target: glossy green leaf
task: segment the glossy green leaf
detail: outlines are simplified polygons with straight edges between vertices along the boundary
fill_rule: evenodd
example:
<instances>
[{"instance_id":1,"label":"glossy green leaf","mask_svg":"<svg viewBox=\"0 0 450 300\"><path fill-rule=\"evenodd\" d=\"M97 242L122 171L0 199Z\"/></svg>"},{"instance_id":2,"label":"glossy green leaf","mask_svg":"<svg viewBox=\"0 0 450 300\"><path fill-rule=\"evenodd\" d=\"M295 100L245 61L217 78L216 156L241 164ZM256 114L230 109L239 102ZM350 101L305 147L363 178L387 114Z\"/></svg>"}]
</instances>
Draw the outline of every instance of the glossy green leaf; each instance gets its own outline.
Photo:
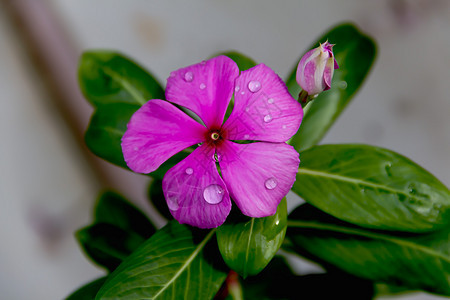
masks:
<instances>
[{"instance_id":1,"label":"glossy green leaf","mask_svg":"<svg viewBox=\"0 0 450 300\"><path fill-rule=\"evenodd\" d=\"M164 92L161 86L157 81L150 73L128 58L119 53L111 51L95 50L83 53L80 59L78 73L80 86L83 93L87 100L94 106L100 106L104 104L121 103L134 104L140 106L144 104L151 99L164 99Z\"/></svg>"},{"instance_id":2,"label":"glossy green leaf","mask_svg":"<svg viewBox=\"0 0 450 300\"><path fill-rule=\"evenodd\" d=\"M426 234L412 234L375 231L355 226L337 219L305 203L289 215L287 236L292 242L297 252L334 266L356 276L377 282L384 282L390 284L405 286L412 290L420 289L434 293L450 296L450 228Z\"/></svg>"},{"instance_id":3,"label":"glossy green leaf","mask_svg":"<svg viewBox=\"0 0 450 300\"><path fill-rule=\"evenodd\" d=\"M122 261L126 258L145 241L145 238L138 234L131 231L127 231L113 225L105 223L99 223L83 228L76 232L76 237L86 254L97 264L107 269L112 272L117 268Z\"/></svg>"},{"instance_id":4,"label":"glossy green leaf","mask_svg":"<svg viewBox=\"0 0 450 300\"><path fill-rule=\"evenodd\" d=\"M301 151L310 147L318 143L347 105L363 83L375 59L376 53L376 47L373 40L369 36L362 34L353 24L341 24L323 35L315 44L310 46L305 52L316 47L327 40L332 44L336 44L333 49L339 68L335 71L331 89L320 94L313 102L309 103L305 110L305 115L298 133L291 139L290 144L294 146L297 151ZM293 97L297 99L301 89L296 81L296 75L297 63L292 70L286 82L288 88Z\"/></svg>"},{"instance_id":5,"label":"glossy green leaf","mask_svg":"<svg viewBox=\"0 0 450 300\"><path fill-rule=\"evenodd\" d=\"M255 66L256 66L256 62L254 60L247 56L238 52L234 51L227 51L229 52L224 52L217 55L224 55L230 58L234 61L235 61L239 68L241 72L249 69Z\"/></svg>"},{"instance_id":6,"label":"glossy green leaf","mask_svg":"<svg viewBox=\"0 0 450 300\"><path fill-rule=\"evenodd\" d=\"M245 278L249 275L256 275L267 265L277 252L283 242L286 231L287 209L286 199L284 198L280 203L276 213L272 216L260 218L231 219L217 229L217 238L219 249L225 261L229 267Z\"/></svg>"},{"instance_id":7,"label":"glossy green leaf","mask_svg":"<svg viewBox=\"0 0 450 300\"><path fill-rule=\"evenodd\" d=\"M293 191L309 203L338 218L365 227L390 230L418 232L433 230L450 225L450 191L438 179L410 160L396 153L385 149L364 145L324 145L314 147L301 153L301 161Z\"/></svg>"},{"instance_id":8,"label":"glossy green leaf","mask_svg":"<svg viewBox=\"0 0 450 300\"><path fill-rule=\"evenodd\" d=\"M164 217L169 220L173 219L173 217L168 208L167 203L164 196L162 188L162 180L158 179L154 179L149 186L148 191L148 195L150 200L153 205L158 211Z\"/></svg>"},{"instance_id":9,"label":"glossy green leaf","mask_svg":"<svg viewBox=\"0 0 450 300\"><path fill-rule=\"evenodd\" d=\"M87 284L83 286L74 292L65 299L67 300L94 300L99 290L105 281L106 281L107 277L102 277Z\"/></svg>"},{"instance_id":10,"label":"glossy green leaf","mask_svg":"<svg viewBox=\"0 0 450 300\"><path fill-rule=\"evenodd\" d=\"M181 225L176 221L171 221L148 240L136 251L123 262L110 276L97 295L97 299L211 299L219 289L227 274L219 267L220 257L214 243L208 243L214 239L214 230L197 230L187 226Z\"/></svg>"},{"instance_id":11,"label":"glossy green leaf","mask_svg":"<svg viewBox=\"0 0 450 300\"><path fill-rule=\"evenodd\" d=\"M119 194L112 191L106 191L100 195L96 205L94 213L95 217L94 223L106 223L114 225L124 230L139 233L143 238L148 238L157 231L154 226L142 212Z\"/></svg>"}]
</instances>

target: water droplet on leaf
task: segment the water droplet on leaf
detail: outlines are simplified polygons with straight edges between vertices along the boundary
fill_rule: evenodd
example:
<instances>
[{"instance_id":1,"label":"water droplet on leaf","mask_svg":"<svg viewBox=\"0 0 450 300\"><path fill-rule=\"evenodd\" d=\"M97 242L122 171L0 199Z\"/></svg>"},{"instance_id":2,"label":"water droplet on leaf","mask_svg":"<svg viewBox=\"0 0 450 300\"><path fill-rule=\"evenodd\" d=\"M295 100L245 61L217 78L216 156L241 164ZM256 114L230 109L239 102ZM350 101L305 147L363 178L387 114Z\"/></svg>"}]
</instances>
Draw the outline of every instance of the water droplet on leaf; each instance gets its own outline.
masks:
<instances>
[{"instance_id":1,"label":"water droplet on leaf","mask_svg":"<svg viewBox=\"0 0 450 300\"><path fill-rule=\"evenodd\" d=\"M248 89L253 93L258 92L261 88L261 83L259 81L253 80L248 83Z\"/></svg>"},{"instance_id":2,"label":"water droplet on leaf","mask_svg":"<svg viewBox=\"0 0 450 300\"><path fill-rule=\"evenodd\" d=\"M194 77L193 73L191 72L186 72L184 76L185 81L188 82L192 82Z\"/></svg>"},{"instance_id":3,"label":"water droplet on leaf","mask_svg":"<svg viewBox=\"0 0 450 300\"><path fill-rule=\"evenodd\" d=\"M221 186L216 184L212 184L207 187L203 190L203 196L206 202L210 204L217 204L221 202L225 193L225 191Z\"/></svg>"},{"instance_id":4,"label":"water droplet on leaf","mask_svg":"<svg viewBox=\"0 0 450 300\"><path fill-rule=\"evenodd\" d=\"M277 182L275 178L273 177L268 179L267 179L264 184L266 189L270 190L274 189L277 185Z\"/></svg>"}]
</instances>

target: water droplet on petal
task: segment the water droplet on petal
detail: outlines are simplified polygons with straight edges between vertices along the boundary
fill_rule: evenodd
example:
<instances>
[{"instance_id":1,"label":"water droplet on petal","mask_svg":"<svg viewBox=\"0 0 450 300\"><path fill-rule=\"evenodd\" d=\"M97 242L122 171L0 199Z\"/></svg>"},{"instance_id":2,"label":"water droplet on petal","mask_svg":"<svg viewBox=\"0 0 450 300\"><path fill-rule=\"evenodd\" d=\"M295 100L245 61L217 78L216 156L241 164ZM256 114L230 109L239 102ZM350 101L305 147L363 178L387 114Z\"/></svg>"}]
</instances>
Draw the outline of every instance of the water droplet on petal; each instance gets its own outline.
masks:
<instances>
[{"instance_id":1,"label":"water droplet on petal","mask_svg":"<svg viewBox=\"0 0 450 300\"><path fill-rule=\"evenodd\" d=\"M193 73L189 71L190 72L186 72L184 76L184 78L186 82L192 82L194 77Z\"/></svg>"},{"instance_id":2,"label":"water droplet on petal","mask_svg":"<svg viewBox=\"0 0 450 300\"><path fill-rule=\"evenodd\" d=\"M267 179L264 184L266 189L271 190L275 188L277 186L277 182L275 178L274 177L270 177L272 178Z\"/></svg>"},{"instance_id":3,"label":"water droplet on petal","mask_svg":"<svg viewBox=\"0 0 450 300\"><path fill-rule=\"evenodd\" d=\"M176 71L175 73L174 71L170 73L170 77L172 77L172 78L176 76Z\"/></svg>"},{"instance_id":4,"label":"water droplet on petal","mask_svg":"<svg viewBox=\"0 0 450 300\"><path fill-rule=\"evenodd\" d=\"M288 127L286 125L282 125L282 129L286 129Z\"/></svg>"},{"instance_id":5,"label":"water droplet on petal","mask_svg":"<svg viewBox=\"0 0 450 300\"><path fill-rule=\"evenodd\" d=\"M261 88L261 83L259 81L253 80L248 83L248 89L253 93L258 92Z\"/></svg>"},{"instance_id":6,"label":"water droplet on petal","mask_svg":"<svg viewBox=\"0 0 450 300\"><path fill-rule=\"evenodd\" d=\"M214 153L212 157L212 159L216 162L220 162L221 158L221 155L217 153Z\"/></svg>"},{"instance_id":7,"label":"water droplet on petal","mask_svg":"<svg viewBox=\"0 0 450 300\"><path fill-rule=\"evenodd\" d=\"M221 186L216 184L212 184L207 187L203 190L203 196L206 202L210 204L217 204L221 202L225 193L225 191Z\"/></svg>"},{"instance_id":8,"label":"water droplet on petal","mask_svg":"<svg viewBox=\"0 0 450 300\"><path fill-rule=\"evenodd\" d=\"M178 193L168 192L166 199L167 199L167 204L169 209L173 211L177 211L179 209L178 198Z\"/></svg>"},{"instance_id":9,"label":"water droplet on petal","mask_svg":"<svg viewBox=\"0 0 450 300\"><path fill-rule=\"evenodd\" d=\"M241 91L241 95L244 95L245 93L245 91Z\"/></svg>"},{"instance_id":10,"label":"water droplet on petal","mask_svg":"<svg viewBox=\"0 0 450 300\"><path fill-rule=\"evenodd\" d=\"M245 134L244 137L244 139L249 139L250 136L247 134Z\"/></svg>"},{"instance_id":11,"label":"water droplet on petal","mask_svg":"<svg viewBox=\"0 0 450 300\"><path fill-rule=\"evenodd\" d=\"M251 109L248 107L246 107L245 110L247 112Z\"/></svg>"},{"instance_id":12,"label":"water droplet on petal","mask_svg":"<svg viewBox=\"0 0 450 300\"><path fill-rule=\"evenodd\" d=\"M140 149L138 147L134 147L133 149L134 151L138 151Z\"/></svg>"},{"instance_id":13,"label":"water droplet on petal","mask_svg":"<svg viewBox=\"0 0 450 300\"><path fill-rule=\"evenodd\" d=\"M187 167L185 171L187 175L189 175L193 174L193 169L189 167L188 168Z\"/></svg>"},{"instance_id":14,"label":"water droplet on petal","mask_svg":"<svg viewBox=\"0 0 450 300\"><path fill-rule=\"evenodd\" d=\"M201 83L199 87L202 91L203 90L206 88L206 84L202 83Z\"/></svg>"},{"instance_id":15,"label":"water droplet on petal","mask_svg":"<svg viewBox=\"0 0 450 300\"><path fill-rule=\"evenodd\" d=\"M269 113L268 115L264 116L264 122L268 123L272 121L272 117Z\"/></svg>"},{"instance_id":16,"label":"water droplet on petal","mask_svg":"<svg viewBox=\"0 0 450 300\"><path fill-rule=\"evenodd\" d=\"M272 98L270 98L267 100L269 104L273 104L274 103L274 99Z\"/></svg>"},{"instance_id":17,"label":"water droplet on petal","mask_svg":"<svg viewBox=\"0 0 450 300\"><path fill-rule=\"evenodd\" d=\"M240 86L235 86L235 92L238 92L240 90Z\"/></svg>"}]
</instances>

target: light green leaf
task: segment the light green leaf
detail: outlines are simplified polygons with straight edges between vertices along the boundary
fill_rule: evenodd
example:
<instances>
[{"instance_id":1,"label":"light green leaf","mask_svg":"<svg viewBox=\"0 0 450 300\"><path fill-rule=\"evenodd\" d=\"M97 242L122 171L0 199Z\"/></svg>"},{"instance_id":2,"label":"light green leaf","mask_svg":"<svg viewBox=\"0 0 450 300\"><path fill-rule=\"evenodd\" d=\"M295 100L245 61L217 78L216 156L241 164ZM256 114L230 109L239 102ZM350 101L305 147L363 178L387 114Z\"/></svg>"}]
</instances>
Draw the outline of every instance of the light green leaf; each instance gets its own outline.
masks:
<instances>
[{"instance_id":1,"label":"light green leaf","mask_svg":"<svg viewBox=\"0 0 450 300\"><path fill-rule=\"evenodd\" d=\"M245 278L249 275L255 275L262 271L274 256L283 242L286 230L287 210L286 198L284 198L279 205L276 213L272 216L261 218L245 218L226 220L228 221L217 229L217 238L219 249L225 261L229 267Z\"/></svg>"},{"instance_id":2,"label":"light green leaf","mask_svg":"<svg viewBox=\"0 0 450 300\"><path fill-rule=\"evenodd\" d=\"M208 244L213 239L215 230L195 230L190 227L180 224L176 221L171 221L148 240L119 266L110 276L99 292L96 299L211 299L219 289L227 274L219 267L220 256L214 244Z\"/></svg>"},{"instance_id":3,"label":"light green leaf","mask_svg":"<svg viewBox=\"0 0 450 300\"><path fill-rule=\"evenodd\" d=\"M106 280L107 277L102 277L87 284L83 286L74 292L65 299L67 300L94 300L98 291Z\"/></svg>"},{"instance_id":4,"label":"light green leaf","mask_svg":"<svg viewBox=\"0 0 450 300\"><path fill-rule=\"evenodd\" d=\"M325 145L313 147L301 153L301 161L293 191L306 201L324 211L340 219L365 227L389 230L420 232L433 230L444 227L448 227L450 222L450 191L438 179L410 160L396 153L385 149L364 145Z\"/></svg>"},{"instance_id":5,"label":"light green leaf","mask_svg":"<svg viewBox=\"0 0 450 300\"><path fill-rule=\"evenodd\" d=\"M376 47L374 41L366 35L361 33L353 24L341 24L323 35L317 42L309 47L305 52L318 46L327 40L332 44L336 44L333 49L337 61L339 65L339 69L335 70L331 89L320 94L313 102L309 103L306 108L304 117L298 133L291 139L290 143L297 151L301 151L310 147L318 143L335 121L356 93L363 83L376 57ZM297 99L301 89L296 81L296 71L298 62L300 57L290 74L286 82L288 88L292 96Z\"/></svg>"},{"instance_id":6,"label":"light green leaf","mask_svg":"<svg viewBox=\"0 0 450 300\"><path fill-rule=\"evenodd\" d=\"M85 97L95 106L100 106L104 104L119 103L126 103L141 106L151 99L164 99L164 91L153 75L128 58L117 52L101 50L85 51L80 58L78 74L81 89Z\"/></svg>"},{"instance_id":7,"label":"light green leaf","mask_svg":"<svg viewBox=\"0 0 450 300\"><path fill-rule=\"evenodd\" d=\"M450 232L449 227L442 230L427 234L405 234L377 231L361 228L334 218L305 203L289 215L287 237L292 241L295 250L299 253L322 263L326 266L332 265L349 273L372 281L405 286L412 290L420 289L434 293L450 296Z\"/></svg>"}]
</instances>

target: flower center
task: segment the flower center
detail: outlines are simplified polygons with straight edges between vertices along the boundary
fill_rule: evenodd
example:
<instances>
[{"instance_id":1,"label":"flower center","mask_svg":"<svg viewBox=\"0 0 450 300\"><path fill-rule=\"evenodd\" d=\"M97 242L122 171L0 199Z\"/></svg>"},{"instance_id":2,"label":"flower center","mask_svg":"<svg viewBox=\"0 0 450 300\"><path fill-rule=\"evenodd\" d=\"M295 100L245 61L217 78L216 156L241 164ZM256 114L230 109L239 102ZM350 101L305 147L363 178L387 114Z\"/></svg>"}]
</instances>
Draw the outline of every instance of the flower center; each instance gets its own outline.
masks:
<instances>
[{"instance_id":1,"label":"flower center","mask_svg":"<svg viewBox=\"0 0 450 300\"><path fill-rule=\"evenodd\" d=\"M220 128L212 128L205 133L205 138L207 143L212 146L219 146L224 141L225 137L225 132Z\"/></svg>"}]
</instances>

